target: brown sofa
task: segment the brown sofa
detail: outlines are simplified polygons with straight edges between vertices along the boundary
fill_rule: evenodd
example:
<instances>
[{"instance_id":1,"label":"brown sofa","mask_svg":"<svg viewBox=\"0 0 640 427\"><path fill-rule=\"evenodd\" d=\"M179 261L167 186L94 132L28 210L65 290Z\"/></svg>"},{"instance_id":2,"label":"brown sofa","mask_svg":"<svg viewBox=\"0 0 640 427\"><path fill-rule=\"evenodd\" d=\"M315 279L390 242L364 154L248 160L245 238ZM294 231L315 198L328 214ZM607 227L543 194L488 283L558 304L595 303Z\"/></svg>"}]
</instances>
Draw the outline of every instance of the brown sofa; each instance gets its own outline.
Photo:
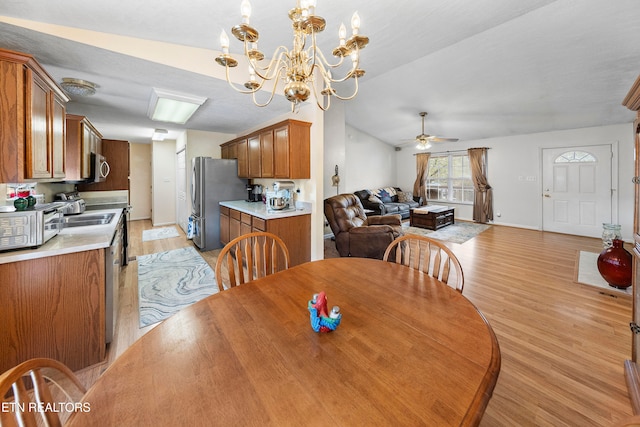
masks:
<instances>
[{"instance_id":1,"label":"brown sofa","mask_svg":"<svg viewBox=\"0 0 640 427\"><path fill-rule=\"evenodd\" d=\"M350 256L382 259L387 246L396 238L403 235L400 215L377 216L367 217L359 198L352 194L342 194L328 198L324 202L324 212L335 237L336 248L342 257Z\"/></svg>"},{"instance_id":2,"label":"brown sofa","mask_svg":"<svg viewBox=\"0 0 640 427\"><path fill-rule=\"evenodd\" d=\"M410 209L420 207L419 198L414 198L412 194L407 192L402 191L399 187L386 187L384 188L370 190L368 189L361 190L354 193L360 200L364 208L373 211L368 215L399 215L404 219L409 218L410 214Z\"/></svg>"}]
</instances>

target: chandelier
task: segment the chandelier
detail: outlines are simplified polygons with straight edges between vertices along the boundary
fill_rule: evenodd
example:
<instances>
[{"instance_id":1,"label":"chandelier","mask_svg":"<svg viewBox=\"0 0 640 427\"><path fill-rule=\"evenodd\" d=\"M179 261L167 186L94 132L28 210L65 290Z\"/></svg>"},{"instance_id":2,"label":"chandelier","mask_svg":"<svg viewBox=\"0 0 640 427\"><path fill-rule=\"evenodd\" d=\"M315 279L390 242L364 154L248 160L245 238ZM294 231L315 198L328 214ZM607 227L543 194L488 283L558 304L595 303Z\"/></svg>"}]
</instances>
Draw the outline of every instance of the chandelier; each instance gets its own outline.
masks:
<instances>
[{"instance_id":1,"label":"chandelier","mask_svg":"<svg viewBox=\"0 0 640 427\"><path fill-rule=\"evenodd\" d=\"M294 36L292 50L282 46L277 48L268 64L263 63L264 55L258 48L259 35L257 30L249 25L251 6L248 0L243 0L241 4L242 22L231 29L232 34L244 44L244 54L249 63L248 78L243 88L235 86L230 80L229 69L237 66L239 62L229 54L229 38L223 29L220 38L222 53L216 59L217 63L226 68L226 79L233 89L239 92L252 95L253 101L257 106L264 107L272 101L280 80L284 82L284 95L292 104L292 112L302 102L306 101L313 91L318 107L325 111L329 108L332 95L341 100L349 100L354 98L358 91L358 79L364 75L365 71L359 67L359 53L369 42L368 37L359 34L360 19L356 11L351 19L352 35L346 39L346 29L343 23L339 29L339 45L331 52L337 59L331 64L316 44L316 35L325 29L326 23L322 17L315 15L316 0L296 0L296 7L290 10L288 15L292 22ZM332 85L344 82L353 78L353 92L348 96L339 95ZM274 81L270 95L264 104L256 100L256 92L260 91L266 81ZM331 71L343 65L345 58L350 58L351 67L343 77L334 78ZM317 85L322 87L319 97ZM318 85L314 82L317 76Z\"/></svg>"}]
</instances>

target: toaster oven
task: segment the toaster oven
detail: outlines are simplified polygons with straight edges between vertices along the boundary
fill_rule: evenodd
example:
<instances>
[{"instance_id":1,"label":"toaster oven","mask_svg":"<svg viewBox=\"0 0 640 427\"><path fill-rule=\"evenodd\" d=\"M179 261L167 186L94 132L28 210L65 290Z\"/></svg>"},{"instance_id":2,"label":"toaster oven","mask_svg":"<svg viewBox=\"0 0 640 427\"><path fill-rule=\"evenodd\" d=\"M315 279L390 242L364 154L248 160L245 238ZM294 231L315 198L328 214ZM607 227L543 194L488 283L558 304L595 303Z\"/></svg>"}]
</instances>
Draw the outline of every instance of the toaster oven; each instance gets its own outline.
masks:
<instances>
[{"instance_id":1,"label":"toaster oven","mask_svg":"<svg viewBox=\"0 0 640 427\"><path fill-rule=\"evenodd\" d=\"M0 251L16 249L36 247L41 245L57 235L60 231L63 214L64 203L49 203L47 204L38 204L33 209L4 213L0 213Z\"/></svg>"}]
</instances>

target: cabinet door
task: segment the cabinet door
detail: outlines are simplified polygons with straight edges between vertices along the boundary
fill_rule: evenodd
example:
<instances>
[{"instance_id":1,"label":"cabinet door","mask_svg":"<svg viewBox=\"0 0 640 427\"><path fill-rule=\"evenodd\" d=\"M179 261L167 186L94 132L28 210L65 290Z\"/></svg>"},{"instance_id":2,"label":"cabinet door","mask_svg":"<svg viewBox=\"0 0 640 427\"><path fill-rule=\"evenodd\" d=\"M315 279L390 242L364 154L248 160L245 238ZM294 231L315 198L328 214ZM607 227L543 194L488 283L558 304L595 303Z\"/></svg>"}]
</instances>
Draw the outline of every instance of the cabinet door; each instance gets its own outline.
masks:
<instances>
[{"instance_id":1,"label":"cabinet door","mask_svg":"<svg viewBox=\"0 0 640 427\"><path fill-rule=\"evenodd\" d=\"M273 130L274 138L274 178L289 178L289 145L288 126L284 126Z\"/></svg>"},{"instance_id":2,"label":"cabinet door","mask_svg":"<svg viewBox=\"0 0 640 427\"><path fill-rule=\"evenodd\" d=\"M224 159L230 159L229 148L228 144L224 146L221 146L221 158Z\"/></svg>"},{"instance_id":3,"label":"cabinet door","mask_svg":"<svg viewBox=\"0 0 640 427\"><path fill-rule=\"evenodd\" d=\"M258 178L262 176L261 171L261 158L260 137L259 135L255 135L248 138L248 173L250 178Z\"/></svg>"},{"instance_id":4,"label":"cabinet door","mask_svg":"<svg viewBox=\"0 0 640 427\"><path fill-rule=\"evenodd\" d=\"M237 146L238 171L238 177L243 178L249 178L248 159L248 151L247 146L248 144L246 139L238 141Z\"/></svg>"},{"instance_id":5,"label":"cabinet door","mask_svg":"<svg viewBox=\"0 0 640 427\"><path fill-rule=\"evenodd\" d=\"M27 69L27 82L29 82L27 90L27 104L26 137L26 178L38 179L39 178L52 178L52 165L51 158L52 154L51 143L49 132L48 117L50 110L50 90L46 83L33 73Z\"/></svg>"},{"instance_id":6,"label":"cabinet door","mask_svg":"<svg viewBox=\"0 0 640 427\"><path fill-rule=\"evenodd\" d=\"M220 217L220 242L223 246L230 242L230 219L228 215L224 214L221 208ZM227 211L228 213L228 208Z\"/></svg>"},{"instance_id":7,"label":"cabinet door","mask_svg":"<svg viewBox=\"0 0 640 427\"><path fill-rule=\"evenodd\" d=\"M81 172L81 178L89 178L91 171L91 157L92 135L92 131L88 124L82 122L82 140L81 144L82 146L81 151L82 155Z\"/></svg>"},{"instance_id":8,"label":"cabinet door","mask_svg":"<svg viewBox=\"0 0 640 427\"><path fill-rule=\"evenodd\" d=\"M65 105L54 95L53 100L52 132L52 136L53 178L65 178L66 166L66 113Z\"/></svg>"},{"instance_id":9,"label":"cabinet door","mask_svg":"<svg viewBox=\"0 0 640 427\"><path fill-rule=\"evenodd\" d=\"M229 239L232 240L240 236L240 228L241 230L240 223L241 225L240 218L240 212L232 209L229 210L230 214Z\"/></svg>"},{"instance_id":10,"label":"cabinet door","mask_svg":"<svg viewBox=\"0 0 640 427\"><path fill-rule=\"evenodd\" d=\"M274 168L274 137L273 130L269 130L260 134L261 162L261 178L273 178L275 173Z\"/></svg>"}]
</instances>

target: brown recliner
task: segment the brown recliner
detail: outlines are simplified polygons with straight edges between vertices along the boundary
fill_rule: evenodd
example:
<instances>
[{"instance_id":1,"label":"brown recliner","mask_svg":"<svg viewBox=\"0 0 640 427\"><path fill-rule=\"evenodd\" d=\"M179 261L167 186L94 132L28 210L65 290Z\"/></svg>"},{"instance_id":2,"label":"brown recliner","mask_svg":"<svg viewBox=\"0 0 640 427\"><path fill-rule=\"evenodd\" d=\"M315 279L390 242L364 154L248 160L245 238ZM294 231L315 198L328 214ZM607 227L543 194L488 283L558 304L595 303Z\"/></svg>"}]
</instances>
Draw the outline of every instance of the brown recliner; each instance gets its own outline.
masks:
<instances>
[{"instance_id":1,"label":"brown recliner","mask_svg":"<svg viewBox=\"0 0 640 427\"><path fill-rule=\"evenodd\" d=\"M350 256L382 259L387 246L396 238L403 235L400 215L373 216L367 217L359 198L352 194L342 194L325 199L324 204L324 212L335 237L336 248L342 257Z\"/></svg>"}]
</instances>

